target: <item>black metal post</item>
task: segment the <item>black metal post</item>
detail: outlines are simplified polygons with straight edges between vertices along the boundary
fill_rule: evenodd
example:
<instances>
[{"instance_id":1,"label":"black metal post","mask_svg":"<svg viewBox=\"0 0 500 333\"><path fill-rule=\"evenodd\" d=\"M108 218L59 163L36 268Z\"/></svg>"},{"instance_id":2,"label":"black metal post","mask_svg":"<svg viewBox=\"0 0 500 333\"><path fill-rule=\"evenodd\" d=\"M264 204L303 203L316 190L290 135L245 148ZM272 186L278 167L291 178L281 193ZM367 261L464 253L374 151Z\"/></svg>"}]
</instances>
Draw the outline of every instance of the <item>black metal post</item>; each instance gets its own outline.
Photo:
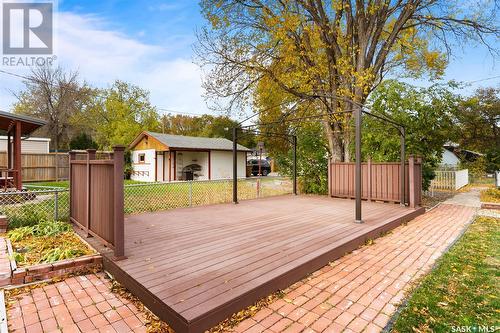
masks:
<instances>
[{"instance_id":1,"label":"black metal post","mask_svg":"<svg viewBox=\"0 0 500 333\"><path fill-rule=\"evenodd\" d=\"M292 136L293 148L293 194L296 195L297 195L297 136L295 135Z\"/></svg>"},{"instance_id":2,"label":"black metal post","mask_svg":"<svg viewBox=\"0 0 500 333\"><path fill-rule=\"evenodd\" d=\"M236 204L238 203L238 198L237 177L237 129L235 126L233 129L233 203Z\"/></svg>"},{"instance_id":3,"label":"black metal post","mask_svg":"<svg viewBox=\"0 0 500 333\"><path fill-rule=\"evenodd\" d=\"M361 107L357 106L355 112L355 223L363 223L362 218L361 195L362 187L361 162L361 141L362 111Z\"/></svg>"},{"instance_id":4,"label":"black metal post","mask_svg":"<svg viewBox=\"0 0 500 333\"><path fill-rule=\"evenodd\" d=\"M401 139L400 166L400 198L400 202L401 206L405 206L406 204L405 182L405 131L404 127L401 127L400 130L401 136L400 141Z\"/></svg>"}]
</instances>

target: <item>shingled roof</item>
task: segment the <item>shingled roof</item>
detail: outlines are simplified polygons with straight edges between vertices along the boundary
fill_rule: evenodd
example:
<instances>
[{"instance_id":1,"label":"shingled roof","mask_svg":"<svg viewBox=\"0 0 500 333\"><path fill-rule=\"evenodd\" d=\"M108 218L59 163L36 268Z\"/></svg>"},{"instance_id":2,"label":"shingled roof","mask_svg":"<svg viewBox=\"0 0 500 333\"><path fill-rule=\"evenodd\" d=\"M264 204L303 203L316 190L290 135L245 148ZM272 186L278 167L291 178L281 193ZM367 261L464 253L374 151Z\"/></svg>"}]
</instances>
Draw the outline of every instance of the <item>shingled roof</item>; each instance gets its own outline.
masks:
<instances>
[{"instance_id":1,"label":"shingled roof","mask_svg":"<svg viewBox=\"0 0 500 333\"><path fill-rule=\"evenodd\" d=\"M233 142L224 138L216 138L200 137L166 134L146 131L137 137L131 145L132 148L141 139L144 134L152 137L172 149L192 149L215 150L226 150L231 151L233 148ZM238 144L236 149L239 151L250 151L252 150Z\"/></svg>"}]
</instances>

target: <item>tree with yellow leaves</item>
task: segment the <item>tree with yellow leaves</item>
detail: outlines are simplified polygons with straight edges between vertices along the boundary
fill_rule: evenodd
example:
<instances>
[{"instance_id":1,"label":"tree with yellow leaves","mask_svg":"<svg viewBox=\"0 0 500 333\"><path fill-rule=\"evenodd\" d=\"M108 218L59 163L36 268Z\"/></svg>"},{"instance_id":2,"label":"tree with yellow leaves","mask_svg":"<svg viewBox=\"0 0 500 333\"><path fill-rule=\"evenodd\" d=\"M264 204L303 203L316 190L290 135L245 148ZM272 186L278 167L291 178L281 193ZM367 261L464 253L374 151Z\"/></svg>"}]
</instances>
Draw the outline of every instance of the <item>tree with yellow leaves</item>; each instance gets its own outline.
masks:
<instances>
[{"instance_id":1,"label":"tree with yellow leaves","mask_svg":"<svg viewBox=\"0 0 500 333\"><path fill-rule=\"evenodd\" d=\"M487 46L492 54L497 52L494 46L500 30L495 17L496 4L486 0L474 4L463 1L438 0L201 0L202 12L210 24L200 30L196 49L198 61L206 71L204 86L207 95L217 108L247 110L251 106L256 107L264 118L284 119L293 115L324 115L323 124L331 155L335 160L350 161L351 114L339 112L359 111L375 87L389 74L396 76L437 78L442 75L454 44L475 42Z\"/></svg>"}]
</instances>

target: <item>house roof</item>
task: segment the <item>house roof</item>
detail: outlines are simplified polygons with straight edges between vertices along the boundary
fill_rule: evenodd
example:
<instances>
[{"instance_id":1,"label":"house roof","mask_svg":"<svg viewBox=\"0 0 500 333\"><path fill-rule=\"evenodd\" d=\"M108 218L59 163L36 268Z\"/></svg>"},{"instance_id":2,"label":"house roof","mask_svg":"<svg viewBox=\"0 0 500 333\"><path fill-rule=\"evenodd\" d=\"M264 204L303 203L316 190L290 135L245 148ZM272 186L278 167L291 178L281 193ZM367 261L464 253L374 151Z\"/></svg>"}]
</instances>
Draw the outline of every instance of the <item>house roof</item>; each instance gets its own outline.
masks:
<instances>
[{"instance_id":1,"label":"house roof","mask_svg":"<svg viewBox=\"0 0 500 333\"><path fill-rule=\"evenodd\" d=\"M51 140L50 138L38 137L26 137L28 138L23 138L23 141L29 141L46 142L50 142ZM1 135L0 136L0 140L7 140L7 136Z\"/></svg>"},{"instance_id":2,"label":"house roof","mask_svg":"<svg viewBox=\"0 0 500 333\"><path fill-rule=\"evenodd\" d=\"M200 137L176 135L144 131L130 144L130 148L133 148L142 138L145 135L151 136L163 144L172 149L192 149L215 150L226 150L231 151L233 148L233 142L224 138L216 138ZM238 144L236 149L239 151L250 151L252 150Z\"/></svg>"},{"instance_id":3,"label":"house roof","mask_svg":"<svg viewBox=\"0 0 500 333\"><path fill-rule=\"evenodd\" d=\"M0 134L5 134L10 127L12 121L17 121L21 122L21 135L30 135L33 131L46 124L47 122L43 120L28 116L19 114L16 114L8 112L0 111Z\"/></svg>"}]
</instances>

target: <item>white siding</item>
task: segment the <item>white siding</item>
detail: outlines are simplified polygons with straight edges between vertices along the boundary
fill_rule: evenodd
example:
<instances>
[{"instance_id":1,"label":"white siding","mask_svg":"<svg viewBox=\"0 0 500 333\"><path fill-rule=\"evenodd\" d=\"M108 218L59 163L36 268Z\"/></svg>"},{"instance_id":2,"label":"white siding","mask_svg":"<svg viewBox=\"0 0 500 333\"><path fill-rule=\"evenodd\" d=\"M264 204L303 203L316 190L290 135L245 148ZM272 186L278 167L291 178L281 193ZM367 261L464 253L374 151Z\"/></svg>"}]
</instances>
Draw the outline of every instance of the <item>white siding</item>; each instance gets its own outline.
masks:
<instances>
[{"instance_id":1,"label":"white siding","mask_svg":"<svg viewBox=\"0 0 500 333\"><path fill-rule=\"evenodd\" d=\"M132 163L134 171L143 171L148 173L146 174L132 174L131 179L139 181L144 181L155 182L155 169L156 157L155 159L156 151L153 149L149 149L147 150L136 150L132 151ZM139 154L145 154L145 159L144 163L139 163Z\"/></svg>"},{"instance_id":2,"label":"white siding","mask_svg":"<svg viewBox=\"0 0 500 333\"><path fill-rule=\"evenodd\" d=\"M150 175L134 174L130 177L134 180L151 182L158 181L169 181L169 152L164 152L165 156L153 149L146 150L136 150L132 151L132 163L134 171L146 171ZM209 167L208 152L200 151L177 151L171 154L172 159L170 164L172 175L170 180L174 182L174 165L175 164L176 175L175 180L178 181L182 179L182 172L183 168L191 164L197 164L202 167L201 171L197 172L198 176L197 180L209 180ZM211 151L210 154L211 179L225 179L232 178L232 151ZM238 177L242 178L246 177L246 152L238 152ZM139 154L145 154L145 159L144 163L139 163ZM155 170L159 172L155 179ZM162 178L164 173L165 179ZM176 159L174 163L174 155Z\"/></svg>"},{"instance_id":3,"label":"white siding","mask_svg":"<svg viewBox=\"0 0 500 333\"><path fill-rule=\"evenodd\" d=\"M457 156L453 153L446 149L443 150L441 165L444 166L452 167L456 167L459 165L460 161Z\"/></svg>"},{"instance_id":4,"label":"white siding","mask_svg":"<svg viewBox=\"0 0 500 333\"><path fill-rule=\"evenodd\" d=\"M28 153L37 154L45 154L49 153L49 147L50 139L46 138L28 138L21 141L21 149L22 153L30 154ZM7 136L0 136L0 151L7 151Z\"/></svg>"},{"instance_id":5,"label":"white siding","mask_svg":"<svg viewBox=\"0 0 500 333\"><path fill-rule=\"evenodd\" d=\"M232 152L230 151L211 151L211 163L212 179L217 179L232 178L233 167ZM237 173L239 178L243 178L246 177L246 152L237 152Z\"/></svg>"}]
</instances>

